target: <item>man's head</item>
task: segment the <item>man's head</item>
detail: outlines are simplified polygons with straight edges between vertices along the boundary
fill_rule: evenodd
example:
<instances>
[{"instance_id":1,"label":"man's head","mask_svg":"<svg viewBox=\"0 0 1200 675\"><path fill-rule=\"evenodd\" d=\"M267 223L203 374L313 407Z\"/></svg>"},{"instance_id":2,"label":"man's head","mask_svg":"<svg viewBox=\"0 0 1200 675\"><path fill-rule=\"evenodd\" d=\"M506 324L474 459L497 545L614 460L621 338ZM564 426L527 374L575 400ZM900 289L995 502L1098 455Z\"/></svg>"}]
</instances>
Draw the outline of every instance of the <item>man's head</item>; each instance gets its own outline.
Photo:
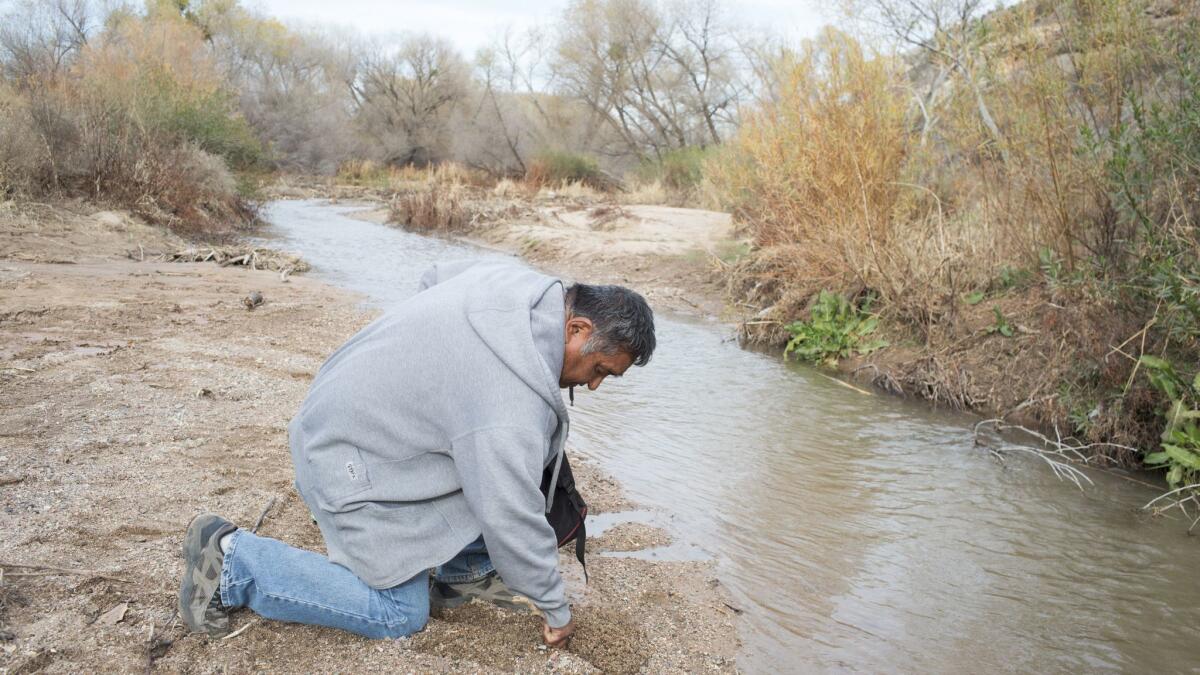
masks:
<instances>
[{"instance_id":1,"label":"man's head","mask_svg":"<svg viewBox=\"0 0 1200 675\"><path fill-rule=\"evenodd\" d=\"M632 365L644 366L649 360L656 346L652 311L642 296L622 286L573 284L567 291L564 359L559 383L562 388L587 385L590 390L596 390L604 378L610 375L619 377Z\"/></svg>"}]
</instances>

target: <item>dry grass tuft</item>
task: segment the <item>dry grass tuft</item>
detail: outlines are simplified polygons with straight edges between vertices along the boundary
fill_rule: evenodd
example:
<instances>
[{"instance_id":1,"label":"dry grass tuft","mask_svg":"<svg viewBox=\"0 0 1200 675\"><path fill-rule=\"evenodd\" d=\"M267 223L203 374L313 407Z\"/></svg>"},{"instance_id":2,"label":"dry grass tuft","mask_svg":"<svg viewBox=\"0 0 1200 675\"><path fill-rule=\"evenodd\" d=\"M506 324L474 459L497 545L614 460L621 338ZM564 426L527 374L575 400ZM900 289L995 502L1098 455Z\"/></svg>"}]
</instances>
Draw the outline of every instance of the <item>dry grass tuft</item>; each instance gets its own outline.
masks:
<instances>
[{"instance_id":1,"label":"dry grass tuft","mask_svg":"<svg viewBox=\"0 0 1200 675\"><path fill-rule=\"evenodd\" d=\"M538 190L537 197L543 199L551 199L560 198L591 201L602 199L603 193L582 181L566 182L565 181L553 187L544 186Z\"/></svg>"},{"instance_id":2,"label":"dry grass tuft","mask_svg":"<svg viewBox=\"0 0 1200 675\"><path fill-rule=\"evenodd\" d=\"M492 195L498 198L505 199L516 199L530 196L531 192L527 184L514 181L508 178L504 178L497 182L495 186L492 190Z\"/></svg>"},{"instance_id":3,"label":"dry grass tuft","mask_svg":"<svg viewBox=\"0 0 1200 675\"><path fill-rule=\"evenodd\" d=\"M468 231L474 227L474 212L467 204L463 190L452 185L445 185L433 182L427 188L398 193L393 197L390 208L392 221L411 230L424 232L451 233Z\"/></svg>"},{"instance_id":4,"label":"dry grass tuft","mask_svg":"<svg viewBox=\"0 0 1200 675\"><path fill-rule=\"evenodd\" d=\"M673 196L660 180L634 183L629 191L620 194L618 198L623 203L634 205L642 204L647 205L676 205Z\"/></svg>"},{"instance_id":5,"label":"dry grass tuft","mask_svg":"<svg viewBox=\"0 0 1200 675\"><path fill-rule=\"evenodd\" d=\"M491 188L497 184L495 178L487 173L453 162L446 162L420 167L412 165L392 166L365 159L355 159L343 162L337 170L336 181L343 184L398 192L424 189L431 185Z\"/></svg>"}]
</instances>

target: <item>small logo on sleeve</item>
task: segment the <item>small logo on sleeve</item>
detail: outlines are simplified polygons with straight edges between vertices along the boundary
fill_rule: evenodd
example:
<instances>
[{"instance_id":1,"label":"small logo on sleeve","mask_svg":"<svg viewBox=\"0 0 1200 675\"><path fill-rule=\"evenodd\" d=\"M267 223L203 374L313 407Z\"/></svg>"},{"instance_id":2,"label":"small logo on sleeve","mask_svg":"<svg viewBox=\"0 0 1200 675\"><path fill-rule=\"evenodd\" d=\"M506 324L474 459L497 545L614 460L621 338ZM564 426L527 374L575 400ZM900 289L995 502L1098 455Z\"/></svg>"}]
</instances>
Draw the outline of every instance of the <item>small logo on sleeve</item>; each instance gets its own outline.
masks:
<instances>
[{"instance_id":1,"label":"small logo on sleeve","mask_svg":"<svg viewBox=\"0 0 1200 675\"><path fill-rule=\"evenodd\" d=\"M346 469L350 479L352 482L356 482L360 480L359 470L355 463L351 462L346 462Z\"/></svg>"}]
</instances>

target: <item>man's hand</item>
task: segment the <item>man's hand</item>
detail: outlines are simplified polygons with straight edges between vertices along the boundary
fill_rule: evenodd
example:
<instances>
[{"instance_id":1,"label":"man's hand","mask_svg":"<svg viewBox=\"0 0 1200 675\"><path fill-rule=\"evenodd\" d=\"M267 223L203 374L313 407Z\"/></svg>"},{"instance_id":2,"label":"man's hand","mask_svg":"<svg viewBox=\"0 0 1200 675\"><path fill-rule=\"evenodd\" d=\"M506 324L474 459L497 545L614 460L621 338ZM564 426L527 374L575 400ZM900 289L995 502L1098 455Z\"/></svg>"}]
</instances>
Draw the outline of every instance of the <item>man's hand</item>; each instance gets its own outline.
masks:
<instances>
[{"instance_id":1,"label":"man's hand","mask_svg":"<svg viewBox=\"0 0 1200 675\"><path fill-rule=\"evenodd\" d=\"M543 624L543 639L546 645L552 648L565 647L571 637L575 631L575 625L573 619L565 625L559 628L552 628L546 623Z\"/></svg>"}]
</instances>

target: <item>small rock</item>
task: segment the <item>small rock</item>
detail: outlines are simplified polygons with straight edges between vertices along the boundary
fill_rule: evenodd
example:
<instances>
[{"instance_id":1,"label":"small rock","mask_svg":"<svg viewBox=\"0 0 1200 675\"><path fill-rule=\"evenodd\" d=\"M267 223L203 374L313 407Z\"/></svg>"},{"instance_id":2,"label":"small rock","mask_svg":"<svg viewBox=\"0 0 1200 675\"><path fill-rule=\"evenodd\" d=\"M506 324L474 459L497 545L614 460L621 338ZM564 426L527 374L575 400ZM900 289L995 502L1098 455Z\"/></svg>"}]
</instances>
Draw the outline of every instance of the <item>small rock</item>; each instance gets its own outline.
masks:
<instances>
[{"instance_id":1,"label":"small rock","mask_svg":"<svg viewBox=\"0 0 1200 675\"><path fill-rule=\"evenodd\" d=\"M128 602L122 602L113 607L100 616L97 620L98 624L111 626L123 620L128 608Z\"/></svg>"},{"instance_id":2,"label":"small rock","mask_svg":"<svg viewBox=\"0 0 1200 675\"><path fill-rule=\"evenodd\" d=\"M247 297L243 298L242 303L249 311L264 303L264 296L259 292L255 291L250 293Z\"/></svg>"}]
</instances>

